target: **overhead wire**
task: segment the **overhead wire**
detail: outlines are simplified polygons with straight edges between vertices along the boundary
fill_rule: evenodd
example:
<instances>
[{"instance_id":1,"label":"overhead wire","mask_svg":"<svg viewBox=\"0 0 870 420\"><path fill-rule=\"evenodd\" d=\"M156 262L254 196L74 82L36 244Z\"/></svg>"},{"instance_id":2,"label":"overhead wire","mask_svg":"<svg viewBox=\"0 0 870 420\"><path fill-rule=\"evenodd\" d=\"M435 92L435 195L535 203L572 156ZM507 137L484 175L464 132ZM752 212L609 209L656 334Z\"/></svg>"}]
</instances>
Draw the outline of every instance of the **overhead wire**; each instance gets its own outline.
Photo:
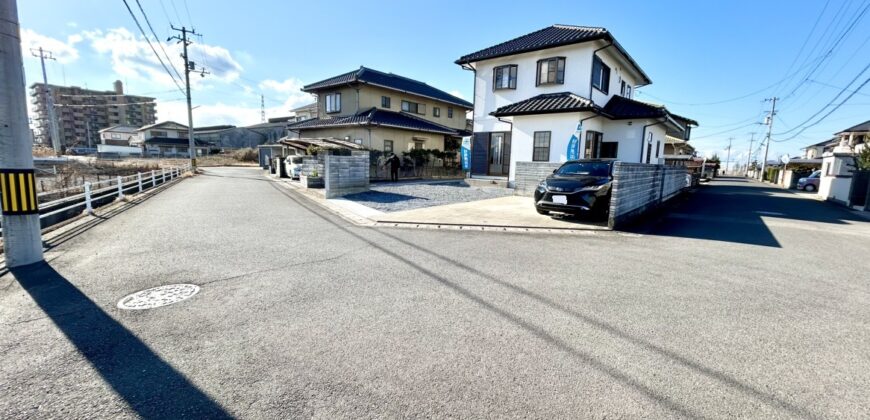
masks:
<instances>
[{"instance_id":1,"label":"overhead wire","mask_svg":"<svg viewBox=\"0 0 870 420\"><path fill-rule=\"evenodd\" d=\"M146 23L159 46L165 57L169 63L169 65L180 80L183 80L183 78L174 65L173 65L171 60L163 46L163 44L160 40L150 22L150 21L139 0L135 0L137 5L143 16L146 22Z\"/></svg>"},{"instance_id":2,"label":"overhead wire","mask_svg":"<svg viewBox=\"0 0 870 420\"><path fill-rule=\"evenodd\" d=\"M130 7L127 0L122 0L126 7L130 15L133 19L146 41L163 68L176 86L180 92L184 93L184 90L163 61L159 54L150 41L139 21Z\"/></svg>"}]
</instances>

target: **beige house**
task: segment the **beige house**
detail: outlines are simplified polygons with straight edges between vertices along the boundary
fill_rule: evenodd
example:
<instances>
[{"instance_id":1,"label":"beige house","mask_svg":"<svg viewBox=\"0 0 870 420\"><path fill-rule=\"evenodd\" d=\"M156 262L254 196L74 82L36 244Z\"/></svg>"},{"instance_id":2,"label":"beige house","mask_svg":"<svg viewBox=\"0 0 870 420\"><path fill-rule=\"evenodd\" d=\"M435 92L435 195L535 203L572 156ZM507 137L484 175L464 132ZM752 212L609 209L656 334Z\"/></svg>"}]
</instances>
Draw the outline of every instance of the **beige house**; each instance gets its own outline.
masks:
<instances>
[{"instance_id":1,"label":"beige house","mask_svg":"<svg viewBox=\"0 0 870 420\"><path fill-rule=\"evenodd\" d=\"M363 67L353 71L305 86L302 90L317 95L317 117L292 124L287 129L298 131L301 138L333 138L352 142L369 149L381 151L385 154L407 152L415 148L445 150L445 140L452 139L458 141L463 136L470 135L467 131L466 112L473 108L471 103L421 82L401 76Z\"/></svg>"}]
</instances>

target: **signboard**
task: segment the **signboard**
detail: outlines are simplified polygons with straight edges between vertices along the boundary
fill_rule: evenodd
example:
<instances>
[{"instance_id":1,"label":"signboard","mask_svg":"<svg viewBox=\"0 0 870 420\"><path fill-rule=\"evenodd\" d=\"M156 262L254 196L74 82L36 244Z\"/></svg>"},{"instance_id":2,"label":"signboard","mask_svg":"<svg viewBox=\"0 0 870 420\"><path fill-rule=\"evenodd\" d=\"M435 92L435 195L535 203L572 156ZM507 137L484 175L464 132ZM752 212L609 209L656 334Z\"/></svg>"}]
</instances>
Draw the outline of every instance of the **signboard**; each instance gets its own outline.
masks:
<instances>
[{"instance_id":1,"label":"signboard","mask_svg":"<svg viewBox=\"0 0 870 420\"><path fill-rule=\"evenodd\" d=\"M789 155L784 155L781 157L781 161L782 163L787 165L790 161L790 159Z\"/></svg>"},{"instance_id":2,"label":"signboard","mask_svg":"<svg viewBox=\"0 0 870 420\"><path fill-rule=\"evenodd\" d=\"M578 124L574 134L570 138L568 143L566 155L568 160L574 160L579 159L580 139L582 132L582 122L578 123Z\"/></svg>"},{"instance_id":3,"label":"signboard","mask_svg":"<svg viewBox=\"0 0 870 420\"><path fill-rule=\"evenodd\" d=\"M471 161L470 163L471 155L471 137L463 137L461 144L461 157L462 167L463 171L469 171L471 166Z\"/></svg>"},{"instance_id":4,"label":"signboard","mask_svg":"<svg viewBox=\"0 0 870 420\"><path fill-rule=\"evenodd\" d=\"M38 202L36 198L36 189L34 169L2 169L0 172L0 206L2 206L2 213L6 215L15 215L38 214Z\"/></svg>"}]
</instances>

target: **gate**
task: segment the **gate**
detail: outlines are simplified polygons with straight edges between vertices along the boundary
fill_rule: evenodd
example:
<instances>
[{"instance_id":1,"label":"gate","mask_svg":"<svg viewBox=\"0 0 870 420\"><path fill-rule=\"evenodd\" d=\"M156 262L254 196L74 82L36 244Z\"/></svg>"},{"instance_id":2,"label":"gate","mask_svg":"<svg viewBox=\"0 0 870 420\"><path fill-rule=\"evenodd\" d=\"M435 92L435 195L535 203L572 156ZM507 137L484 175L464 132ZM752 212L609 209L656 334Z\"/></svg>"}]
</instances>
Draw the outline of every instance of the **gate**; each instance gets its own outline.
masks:
<instances>
[{"instance_id":1,"label":"gate","mask_svg":"<svg viewBox=\"0 0 870 420\"><path fill-rule=\"evenodd\" d=\"M849 205L854 206L858 206L863 207L865 211L868 210L868 195L870 195L870 171L866 170L860 170L853 173L852 184L850 191Z\"/></svg>"}]
</instances>

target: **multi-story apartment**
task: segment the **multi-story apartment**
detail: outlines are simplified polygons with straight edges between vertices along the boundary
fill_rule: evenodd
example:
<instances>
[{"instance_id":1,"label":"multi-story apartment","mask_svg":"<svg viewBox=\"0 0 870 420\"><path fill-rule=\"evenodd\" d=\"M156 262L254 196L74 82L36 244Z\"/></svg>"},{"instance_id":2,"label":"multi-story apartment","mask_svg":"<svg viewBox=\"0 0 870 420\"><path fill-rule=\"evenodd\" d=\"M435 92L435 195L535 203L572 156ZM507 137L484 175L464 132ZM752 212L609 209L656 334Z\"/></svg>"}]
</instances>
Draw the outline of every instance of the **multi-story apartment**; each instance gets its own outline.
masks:
<instances>
[{"instance_id":1,"label":"multi-story apartment","mask_svg":"<svg viewBox=\"0 0 870 420\"><path fill-rule=\"evenodd\" d=\"M688 141L688 125L698 125L693 120L676 116L662 106L650 104L632 99L636 88L650 84L651 80L635 61L605 28L554 25L461 57L456 63L475 73L471 176L507 178L510 183L515 179L515 162L522 161L562 162L568 159L585 158L611 158L629 162L664 163L663 154L667 134Z\"/></svg>"},{"instance_id":2,"label":"multi-story apartment","mask_svg":"<svg viewBox=\"0 0 870 420\"><path fill-rule=\"evenodd\" d=\"M289 125L287 129L300 132L300 137L335 138L346 140L386 154L406 152L414 148L444 150L446 139L458 140L466 134L466 111L472 108L471 103L422 82L394 74L363 67L356 70L305 86L301 90L318 95L316 117Z\"/></svg>"},{"instance_id":3,"label":"multi-story apartment","mask_svg":"<svg viewBox=\"0 0 870 420\"><path fill-rule=\"evenodd\" d=\"M65 147L76 146L88 146L95 147L100 141L99 130L118 125L141 126L152 124L156 121L156 109L155 98L124 94L122 81L115 81L113 91L90 90L74 86L65 86L49 85L55 109L61 145ZM31 87L31 96L37 115L33 117L36 130L36 142L51 146L45 84L35 82Z\"/></svg>"}]
</instances>

